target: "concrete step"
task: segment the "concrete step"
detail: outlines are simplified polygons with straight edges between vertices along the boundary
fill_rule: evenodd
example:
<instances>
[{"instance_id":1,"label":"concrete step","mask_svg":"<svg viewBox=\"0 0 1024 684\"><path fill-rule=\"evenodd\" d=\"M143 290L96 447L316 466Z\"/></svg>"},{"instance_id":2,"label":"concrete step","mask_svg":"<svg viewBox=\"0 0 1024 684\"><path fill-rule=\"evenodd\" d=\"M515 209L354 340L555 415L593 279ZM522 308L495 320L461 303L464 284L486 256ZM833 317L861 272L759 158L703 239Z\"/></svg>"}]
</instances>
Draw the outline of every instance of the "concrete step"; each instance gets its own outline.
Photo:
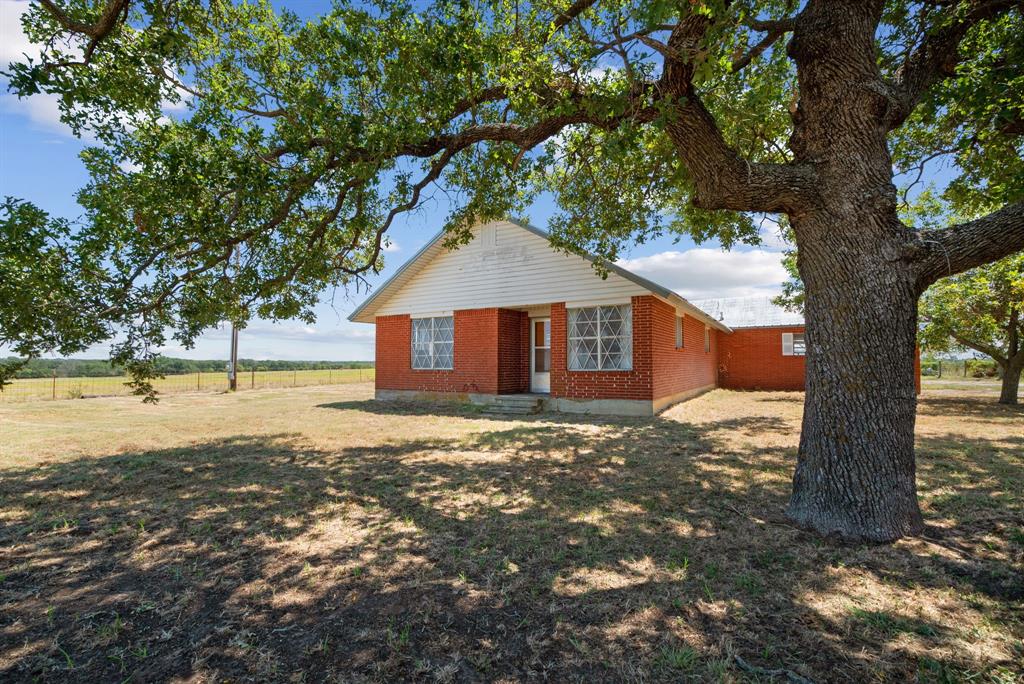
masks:
<instances>
[{"instance_id":1,"label":"concrete step","mask_svg":"<svg viewBox=\"0 0 1024 684\"><path fill-rule=\"evenodd\" d=\"M489 413L499 413L530 414L540 412L542 405L542 400L536 397L522 396L498 396L490 403L485 406L484 412Z\"/></svg>"},{"instance_id":2,"label":"concrete step","mask_svg":"<svg viewBox=\"0 0 1024 684\"><path fill-rule=\"evenodd\" d=\"M492 404L487 406L483 409L483 413L489 414L512 415L532 415L539 412L539 407L511 406L501 406Z\"/></svg>"}]
</instances>

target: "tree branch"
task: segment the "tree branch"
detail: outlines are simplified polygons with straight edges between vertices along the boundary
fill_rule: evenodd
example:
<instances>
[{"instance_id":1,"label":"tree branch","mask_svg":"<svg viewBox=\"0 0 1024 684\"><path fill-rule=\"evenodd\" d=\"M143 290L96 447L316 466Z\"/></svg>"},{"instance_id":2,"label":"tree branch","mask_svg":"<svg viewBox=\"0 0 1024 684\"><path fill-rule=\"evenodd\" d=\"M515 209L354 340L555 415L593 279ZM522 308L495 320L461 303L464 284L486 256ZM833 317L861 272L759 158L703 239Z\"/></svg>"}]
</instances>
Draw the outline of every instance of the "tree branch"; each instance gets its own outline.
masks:
<instances>
[{"instance_id":1,"label":"tree branch","mask_svg":"<svg viewBox=\"0 0 1024 684\"><path fill-rule=\"evenodd\" d=\"M91 24L74 20L52 0L40 0L41 7L47 12L67 31L87 36L90 40L83 53L83 58L81 62L65 62L49 66L56 67L63 67L77 65L84 66L89 64L98 45L112 32L119 22L127 18L131 0L111 0L104 8L99 18L95 23Z\"/></svg>"},{"instance_id":2,"label":"tree branch","mask_svg":"<svg viewBox=\"0 0 1024 684\"><path fill-rule=\"evenodd\" d=\"M90 24L72 19L67 13L52 0L39 0L41 6L67 31L85 35L97 42L101 40L113 30L122 11L130 4L131 0L111 0L104 9L97 22Z\"/></svg>"},{"instance_id":3,"label":"tree branch","mask_svg":"<svg viewBox=\"0 0 1024 684\"><path fill-rule=\"evenodd\" d=\"M199 99L206 99L207 95L204 93L184 84L184 83L170 74L163 67L154 67L151 72L170 83L175 87ZM260 110L239 104L228 105L233 109L256 116L268 118L275 118L284 116L288 113L284 108L280 107L272 110Z\"/></svg>"},{"instance_id":4,"label":"tree branch","mask_svg":"<svg viewBox=\"0 0 1024 684\"><path fill-rule=\"evenodd\" d=\"M916 241L909 247L905 256L916 264L918 290L922 291L937 280L1008 256L1024 249L1024 202L1017 202L976 220L959 224L943 229L921 231Z\"/></svg>"},{"instance_id":5,"label":"tree branch","mask_svg":"<svg viewBox=\"0 0 1024 684\"><path fill-rule=\"evenodd\" d=\"M773 20L751 20L745 24L750 28L759 32L765 32L766 36L741 56L733 60L731 68L733 72L739 71L764 52L780 38L788 32L792 31L796 27L797 17L788 17L783 19Z\"/></svg>"},{"instance_id":6,"label":"tree branch","mask_svg":"<svg viewBox=\"0 0 1024 684\"><path fill-rule=\"evenodd\" d=\"M693 88L692 81L697 60L702 58L704 34L711 25L711 19L702 15L689 15L677 25L669 39L672 56L666 59L665 68L658 85L667 95L665 99L674 105L665 128L694 184L693 205L703 209L723 209L739 211L798 213L817 203L816 171L810 164L777 164L751 163L728 144L713 117Z\"/></svg>"},{"instance_id":7,"label":"tree branch","mask_svg":"<svg viewBox=\"0 0 1024 684\"><path fill-rule=\"evenodd\" d=\"M956 342L963 346L983 353L995 360L1000 365L1004 366L1008 364L1008 360L998 348L992 345L983 343L966 337L955 331L950 331L949 334Z\"/></svg>"},{"instance_id":8,"label":"tree branch","mask_svg":"<svg viewBox=\"0 0 1024 684\"><path fill-rule=\"evenodd\" d=\"M890 84L892 107L888 114L886 122L891 130L900 125L910 114L928 89L937 82L953 75L959 61L958 46L969 30L980 22L993 18L1019 4L1018 0L996 0L986 1L971 0L965 3L958 3L940 15L935 28L927 35L895 74L894 82ZM969 9L960 16L955 16L958 7L963 4L969 5Z\"/></svg>"}]
</instances>

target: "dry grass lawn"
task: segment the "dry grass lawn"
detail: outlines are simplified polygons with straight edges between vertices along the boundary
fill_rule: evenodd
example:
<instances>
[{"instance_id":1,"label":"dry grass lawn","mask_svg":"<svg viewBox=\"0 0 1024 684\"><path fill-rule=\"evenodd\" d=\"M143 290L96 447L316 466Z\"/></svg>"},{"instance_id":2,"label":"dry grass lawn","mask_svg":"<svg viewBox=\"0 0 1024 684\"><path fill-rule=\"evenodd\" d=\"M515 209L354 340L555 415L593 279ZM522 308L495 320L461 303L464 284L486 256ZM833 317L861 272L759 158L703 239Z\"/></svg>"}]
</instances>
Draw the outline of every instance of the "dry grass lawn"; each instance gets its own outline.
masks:
<instances>
[{"instance_id":1,"label":"dry grass lawn","mask_svg":"<svg viewBox=\"0 0 1024 684\"><path fill-rule=\"evenodd\" d=\"M605 419L559 416L496 419L469 409L373 403L368 385L167 397L155 408L127 398L0 405L0 680L98 681L766 681L799 675L817 681L1020 681L1024 670L1024 413L962 388L925 392L918 421L919 487L930 536L886 546L839 546L788 526L782 517L793 467L801 412L800 394L712 392L653 419Z\"/></svg>"}]
</instances>

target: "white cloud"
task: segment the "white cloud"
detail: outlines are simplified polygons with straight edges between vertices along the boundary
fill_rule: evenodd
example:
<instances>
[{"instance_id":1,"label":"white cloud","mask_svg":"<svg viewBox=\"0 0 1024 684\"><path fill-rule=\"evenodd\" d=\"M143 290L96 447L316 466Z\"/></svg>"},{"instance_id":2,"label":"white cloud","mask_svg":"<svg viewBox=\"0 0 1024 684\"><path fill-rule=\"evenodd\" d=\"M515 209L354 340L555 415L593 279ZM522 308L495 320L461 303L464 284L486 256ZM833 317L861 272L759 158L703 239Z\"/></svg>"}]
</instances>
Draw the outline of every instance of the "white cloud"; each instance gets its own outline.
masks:
<instances>
[{"instance_id":1,"label":"white cloud","mask_svg":"<svg viewBox=\"0 0 1024 684\"><path fill-rule=\"evenodd\" d=\"M392 253L400 251L401 249L400 245L396 242L389 238L385 238L385 241L382 246L382 250L388 253Z\"/></svg>"},{"instance_id":2,"label":"white cloud","mask_svg":"<svg viewBox=\"0 0 1024 684\"><path fill-rule=\"evenodd\" d=\"M22 98L10 93L4 93L0 98L0 105L6 111L24 116L40 127L50 131L68 136L72 135L70 128L60 120L60 114L58 106L58 96L51 94L42 93Z\"/></svg>"},{"instance_id":3,"label":"white cloud","mask_svg":"<svg viewBox=\"0 0 1024 684\"><path fill-rule=\"evenodd\" d=\"M26 0L0 0L0 64L5 71L9 63L22 60L26 54L31 57L37 58L40 50L23 34L20 17L29 7L30 3Z\"/></svg>"},{"instance_id":4,"label":"white cloud","mask_svg":"<svg viewBox=\"0 0 1024 684\"><path fill-rule=\"evenodd\" d=\"M786 240L778 223L773 219L766 216L760 221L759 232L763 246L769 249L788 249L793 246Z\"/></svg>"},{"instance_id":5,"label":"white cloud","mask_svg":"<svg viewBox=\"0 0 1024 684\"><path fill-rule=\"evenodd\" d=\"M331 325L322 321L313 326L300 322L271 323L267 321L256 320L239 333L239 355L245 358L295 360L316 360L325 359L348 360L371 360L374 354L375 332L373 326L357 325L346 321ZM163 354L195 358L224 358L228 353L230 327L224 326L207 332L198 341L194 350L164 350Z\"/></svg>"},{"instance_id":6,"label":"white cloud","mask_svg":"<svg viewBox=\"0 0 1024 684\"><path fill-rule=\"evenodd\" d=\"M30 3L26 0L0 0L0 70L7 70L10 63L23 61L26 56L38 61L40 54L39 46L31 42L22 30L21 15L29 9ZM41 128L67 136L73 136L70 128L60 120L59 98L56 94L42 93L22 98L4 91L0 98L0 109L23 116ZM163 111L180 114L185 111L192 96L182 90L180 102L163 101L162 106ZM95 138L86 132L82 137L88 142L94 142ZM7 82L0 80L0 90L6 91ZM164 117L161 123L167 123L171 120Z\"/></svg>"},{"instance_id":7,"label":"white cloud","mask_svg":"<svg viewBox=\"0 0 1024 684\"><path fill-rule=\"evenodd\" d=\"M675 291L687 299L758 296L777 294L788 276L781 263L782 253L759 250L727 252L713 249L696 248L685 251L669 251L653 255L618 261L618 265Z\"/></svg>"},{"instance_id":8,"label":"white cloud","mask_svg":"<svg viewBox=\"0 0 1024 684\"><path fill-rule=\"evenodd\" d=\"M30 42L23 32L21 22L21 15L29 9L30 3L25 0L0 0L0 64L3 70L7 70L9 63L22 61L26 55L38 61L40 51L38 46ZM69 127L60 121L60 114L58 106L59 99L57 95L43 93L19 99L15 94L5 92L0 97L0 106L3 110L24 116L42 128L68 136L72 135ZM6 91L6 81L0 86Z\"/></svg>"},{"instance_id":9,"label":"white cloud","mask_svg":"<svg viewBox=\"0 0 1024 684\"><path fill-rule=\"evenodd\" d=\"M275 340L283 343L294 342L324 344L372 344L374 340L374 331L373 327L345 322L340 322L333 327L321 322L315 325L292 321L275 323L262 320L251 321L240 333L243 338L250 339ZM229 339L230 325L224 324L203 334L204 339L213 340Z\"/></svg>"}]
</instances>

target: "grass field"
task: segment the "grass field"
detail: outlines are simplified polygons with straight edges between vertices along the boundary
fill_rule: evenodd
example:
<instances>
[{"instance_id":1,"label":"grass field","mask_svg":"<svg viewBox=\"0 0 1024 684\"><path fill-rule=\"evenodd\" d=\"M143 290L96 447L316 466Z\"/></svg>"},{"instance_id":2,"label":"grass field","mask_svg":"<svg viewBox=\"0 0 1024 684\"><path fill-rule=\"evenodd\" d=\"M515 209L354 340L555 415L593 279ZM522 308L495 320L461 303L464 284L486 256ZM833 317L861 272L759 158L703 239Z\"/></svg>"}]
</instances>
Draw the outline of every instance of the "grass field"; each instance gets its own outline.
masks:
<instances>
[{"instance_id":1,"label":"grass field","mask_svg":"<svg viewBox=\"0 0 1024 684\"><path fill-rule=\"evenodd\" d=\"M956 393L965 392L975 395L990 395L998 397L1001 387L1000 380L993 378L967 378L947 375L942 378L922 377L922 389L941 391L949 390ZM1024 394L1024 386L1019 390Z\"/></svg>"},{"instance_id":2,"label":"grass field","mask_svg":"<svg viewBox=\"0 0 1024 684\"><path fill-rule=\"evenodd\" d=\"M0 402L35 400L88 398L103 396L122 396L130 394L125 377L59 377L53 378L16 379L0 393ZM373 381L375 372L373 368L356 369L249 371L238 373L238 390L337 384ZM178 375L169 375L154 382L155 387L160 394L169 394L187 392L227 392L228 382L226 372L214 373L207 372Z\"/></svg>"},{"instance_id":3,"label":"grass field","mask_svg":"<svg viewBox=\"0 0 1024 684\"><path fill-rule=\"evenodd\" d=\"M790 527L781 515L788 494L801 415L801 394L714 391L653 419L603 419L554 415L503 419L464 409L376 403L369 384L172 396L153 407L131 398L5 404L0 414L0 681L556 681L773 681L767 671L787 671L817 681L1019 682L1024 660L1024 410L997 405L987 389L927 390L922 398L917 429L919 490L929 536L885 546L837 545Z\"/></svg>"}]
</instances>

